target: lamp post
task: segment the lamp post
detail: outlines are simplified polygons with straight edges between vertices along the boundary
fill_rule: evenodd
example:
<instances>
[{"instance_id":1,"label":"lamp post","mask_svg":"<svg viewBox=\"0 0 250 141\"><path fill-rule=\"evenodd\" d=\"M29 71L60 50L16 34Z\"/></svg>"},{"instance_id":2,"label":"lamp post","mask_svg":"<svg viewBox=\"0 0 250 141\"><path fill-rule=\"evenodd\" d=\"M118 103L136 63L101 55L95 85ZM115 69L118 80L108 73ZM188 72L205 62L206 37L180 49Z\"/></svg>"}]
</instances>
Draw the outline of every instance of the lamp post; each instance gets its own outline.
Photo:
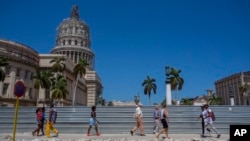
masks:
<instances>
[{"instance_id":1,"label":"lamp post","mask_svg":"<svg viewBox=\"0 0 250 141\"><path fill-rule=\"evenodd\" d=\"M103 99L101 94L97 99L97 105L98 105L102 106L103 104Z\"/></svg>"},{"instance_id":2,"label":"lamp post","mask_svg":"<svg viewBox=\"0 0 250 141\"><path fill-rule=\"evenodd\" d=\"M165 84L166 82L166 105L172 105L171 92L171 88L170 79L169 75L170 77L170 66L165 66L166 79Z\"/></svg>"},{"instance_id":3,"label":"lamp post","mask_svg":"<svg viewBox=\"0 0 250 141\"><path fill-rule=\"evenodd\" d=\"M234 104L234 95L232 89L232 83L229 87L229 91L230 105L233 106Z\"/></svg>"},{"instance_id":4,"label":"lamp post","mask_svg":"<svg viewBox=\"0 0 250 141\"><path fill-rule=\"evenodd\" d=\"M139 94L136 96L134 96L134 101L137 106L140 101L140 97Z\"/></svg>"}]
</instances>

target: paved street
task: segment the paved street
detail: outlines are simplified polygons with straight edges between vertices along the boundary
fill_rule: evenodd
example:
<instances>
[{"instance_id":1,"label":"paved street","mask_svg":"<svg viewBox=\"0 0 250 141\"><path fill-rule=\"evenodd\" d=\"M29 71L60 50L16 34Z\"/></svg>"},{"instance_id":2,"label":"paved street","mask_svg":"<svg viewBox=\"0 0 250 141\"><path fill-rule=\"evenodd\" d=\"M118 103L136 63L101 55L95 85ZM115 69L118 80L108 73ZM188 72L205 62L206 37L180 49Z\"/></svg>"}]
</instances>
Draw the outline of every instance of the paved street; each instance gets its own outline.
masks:
<instances>
[{"instance_id":1,"label":"paved street","mask_svg":"<svg viewBox=\"0 0 250 141\"><path fill-rule=\"evenodd\" d=\"M154 134L146 134L146 136L140 136L136 134L137 135L132 136L129 134L103 134L100 136L94 136L96 135L90 136L86 136L86 134L61 134L57 137L46 138L46 136L34 136L33 137L31 133L16 133L16 141L157 141L157 140ZM216 134L205 138L201 138L199 134L170 134L171 139L167 139L163 138L166 136L162 135L159 141L229 141L229 135L227 134L222 134L220 138L216 138ZM11 141L11 138L12 134L1 134L0 132L0 140L3 141Z\"/></svg>"}]
</instances>

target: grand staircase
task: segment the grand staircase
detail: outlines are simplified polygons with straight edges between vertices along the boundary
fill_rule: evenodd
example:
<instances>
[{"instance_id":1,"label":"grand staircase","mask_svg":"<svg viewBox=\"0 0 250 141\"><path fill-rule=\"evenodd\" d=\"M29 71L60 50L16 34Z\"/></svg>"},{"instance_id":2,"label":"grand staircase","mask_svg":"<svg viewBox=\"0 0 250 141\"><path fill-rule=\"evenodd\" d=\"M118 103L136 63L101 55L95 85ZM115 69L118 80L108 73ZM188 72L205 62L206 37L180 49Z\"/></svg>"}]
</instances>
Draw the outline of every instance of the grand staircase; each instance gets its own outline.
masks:
<instances>
[{"instance_id":1,"label":"grand staircase","mask_svg":"<svg viewBox=\"0 0 250 141\"><path fill-rule=\"evenodd\" d=\"M102 134L128 134L131 128L135 126L135 120L132 118L136 107L113 107L99 106L96 111L97 115L97 118L100 122L99 129ZM170 120L169 127L169 132L176 134L201 134L201 121L197 121L197 117L199 116L201 110L199 106L168 106L169 116ZM91 108L89 107L82 107L56 107L58 114L58 118L55 127L62 133L86 134L88 127L88 121L90 116ZM214 112L217 120L213 122L218 131L221 133L229 134L229 127L231 124L250 125L250 106L209 106ZM35 113L36 107L19 107L16 128L16 132L22 133L25 132L31 132L37 127L36 122L36 118ZM0 133L12 133L14 124L15 107L0 107ZM152 133L154 124L153 119L153 114L154 106L143 106L142 110L143 112L143 117L145 133ZM49 107L46 107L46 117L48 117L48 113ZM94 134L94 129L92 129L92 130Z\"/></svg>"}]
</instances>

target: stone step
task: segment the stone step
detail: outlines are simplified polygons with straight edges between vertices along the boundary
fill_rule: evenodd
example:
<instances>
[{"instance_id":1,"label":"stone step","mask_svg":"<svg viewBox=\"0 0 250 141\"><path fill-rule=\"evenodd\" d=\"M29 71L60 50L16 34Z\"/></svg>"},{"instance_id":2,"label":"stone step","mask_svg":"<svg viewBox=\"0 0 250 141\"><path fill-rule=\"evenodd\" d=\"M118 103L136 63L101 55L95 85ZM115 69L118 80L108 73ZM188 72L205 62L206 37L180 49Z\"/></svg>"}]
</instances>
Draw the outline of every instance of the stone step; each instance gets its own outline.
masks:
<instances>
[{"instance_id":1,"label":"stone step","mask_svg":"<svg viewBox=\"0 0 250 141\"><path fill-rule=\"evenodd\" d=\"M135 107L97 107L97 118L101 123L99 127L102 133L111 134L119 134L128 133L135 124L135 120L133 118L133 114L135 110ZM170 123L169 124L169 133L188 133L196 134L201 132L201 121L197 121L197 118L200 113L200 106L168 106ZM56 107L58 112L58 117L57 121L56 126L60 132L65 133L85 133L88 127L88 122L90 114L90 107L82 107L79 106L75 107ZM229 134L229 124L250 124L250 107L246 106L236 106L232 107L228 106L211 106L211 109L215 112L216 116L215 127L222 133ZM36 127L36 118L35 113L36 107L19 107L18 110L17 128L18 132L29 132L33 131ZM12 132L13 128L13 124L15 111L15 107L0 107L0 133L7 133ZM154 106L143 106L143 117L145 129L145 133L152 133L153 127L154 126L153 115ZM48 108L46 108L46 117L48 117Z\"/></svg>"}]
</instances>

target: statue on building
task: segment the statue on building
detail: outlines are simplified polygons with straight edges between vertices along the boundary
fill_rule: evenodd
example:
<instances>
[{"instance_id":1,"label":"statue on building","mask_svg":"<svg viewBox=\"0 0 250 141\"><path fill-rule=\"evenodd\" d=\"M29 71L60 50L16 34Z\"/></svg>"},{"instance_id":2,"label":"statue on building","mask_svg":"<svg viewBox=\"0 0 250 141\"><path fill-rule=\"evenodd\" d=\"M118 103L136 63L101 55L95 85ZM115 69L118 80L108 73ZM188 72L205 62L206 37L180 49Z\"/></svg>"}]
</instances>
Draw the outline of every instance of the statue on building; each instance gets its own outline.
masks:
<instances>
[{"instance_id":1,"label":"statue on building","mask_svg":"<svg viewBox=\"0 0 250 141\"><path fill-rule=\"evenodd\" d=\"M100 95L97 99L97 103L96 101L97 105L103 105L104 103L104 98L103 100L102 95Z\"/></svg>"},{"instance_id":2,"label":"statue on building","mask_svg":"<svg viewBox=\"0 0 250 141\"><path fill-rule=\"evenodd\" d=\"M71 18L78 19L79 19L79 15L78 6L76 5L74 5L71 12L70 18L73 19Z\"/></svg>"}]
</instances>

